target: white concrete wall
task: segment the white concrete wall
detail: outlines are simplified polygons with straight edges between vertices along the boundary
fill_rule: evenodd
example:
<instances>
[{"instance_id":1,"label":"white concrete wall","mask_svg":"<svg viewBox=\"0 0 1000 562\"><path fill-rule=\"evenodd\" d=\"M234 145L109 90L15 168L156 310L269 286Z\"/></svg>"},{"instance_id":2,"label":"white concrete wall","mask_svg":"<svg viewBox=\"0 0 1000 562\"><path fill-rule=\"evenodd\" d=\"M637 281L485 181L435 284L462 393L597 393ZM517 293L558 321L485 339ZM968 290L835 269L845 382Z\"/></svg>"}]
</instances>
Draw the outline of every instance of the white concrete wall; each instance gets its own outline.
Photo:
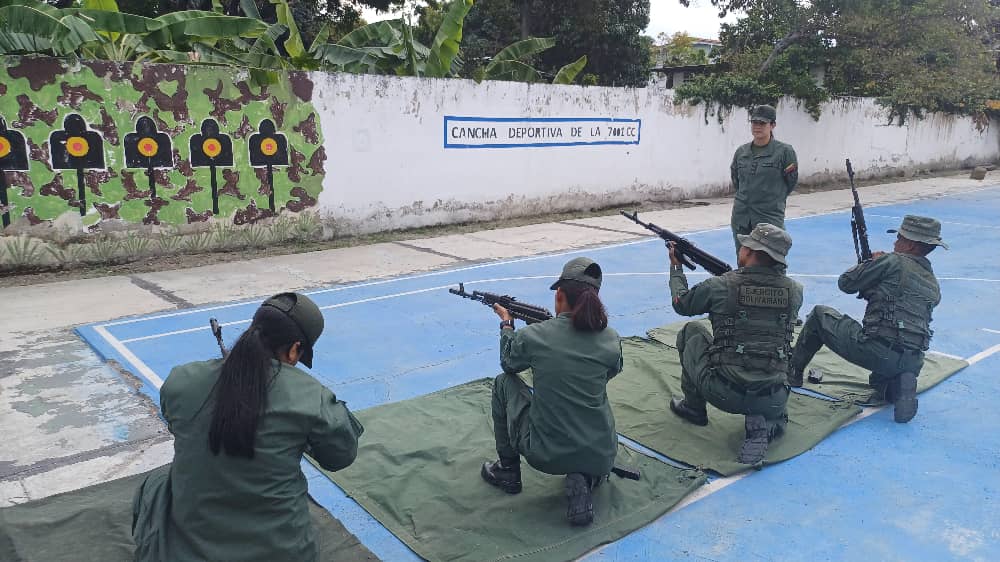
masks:
<instances>
[{"instance_id":1,"label":"white concrete wall","mask_svg":"<svg viewBox=\"0 0 1000 562\"><path fill-rule=\"evenodd\" d=\"M728 192L730 161L735 148L750 139L746 110L736 110L719 120L705 113L704 107L674 106L670 92L657 88L627 89L428 79L313 73L317 91L313 102L320 112L328 157L326 183L319 202L322 214L333 219L342 232L363 232L598 207L650 199L663 200L712 196ZM801 181L822 181L844 175L844 158L850 158L858 176L889 175L915 168L941 169L998 160L997 123L980 132L969 118L936 115L901 126L889 124L887 112L869 99L847 99L828 103L817 123L791 99L779 105L776 137L793 145L799 154ZM460 149L444 147L444 119L446 115L503 118L614 118L642 120L639 144L622 145Z\"/></svg>"}]
</instances>

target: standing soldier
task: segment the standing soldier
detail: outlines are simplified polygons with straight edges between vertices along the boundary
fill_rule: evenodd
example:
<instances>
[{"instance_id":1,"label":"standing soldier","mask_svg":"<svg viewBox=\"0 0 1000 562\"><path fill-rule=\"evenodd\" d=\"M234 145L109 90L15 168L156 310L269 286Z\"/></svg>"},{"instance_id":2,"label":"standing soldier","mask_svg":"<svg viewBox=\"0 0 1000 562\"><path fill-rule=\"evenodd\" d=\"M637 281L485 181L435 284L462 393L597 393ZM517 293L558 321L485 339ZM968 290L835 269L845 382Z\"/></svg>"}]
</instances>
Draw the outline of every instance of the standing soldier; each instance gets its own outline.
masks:
<instances>
[{"instance_id":1,"label":"standing soldier","mask_svg":"<svg viewBox=\"0 0 1000 562\"><path fill-rule=\"evenodd\" d=\"M755 224L767 223L783 229L787 196L795 189L798 180L797 157L792 146L774 139L773 132L776 125L776 109L769 105L762 105L755 108L751 114L752 142L740 146L735 152L731 166L731 179L735 195L731 219L731 225L737 252L741 246L738 236L749 234Z\"/></svg>"},{"instance_id":2,"label":"standing soldier","mask_svg":"<svg viewBox=\"0 0 1000 562\"><path fill-rule=\"evenodd\" d=\"M480 472L483 479L513 495L521 491L520 456L540 472L566 476L567 516L571 525L587 525L593 521L592 490L612 469L617 452L617 435L605 385L622 369L622 352L619 335L609 326L606 311L598 295L602 280L601 266L587 258L581 257L570 261L564 266L561 277L550 288L555 291L555 318L515 331L510 313L498 304L493 307L500 319L500 356L503 373L497 377L493 388L492 411L498 460L484 463ZM516 374L528 368L533 370L534 394Z\"/></svg>"},{"instance_id":3,"label":"standing soldier","mask_svg":"<svg viewBox=\"0 0 1000 562\"><path fill-rule=\"evenodd\" d=\"M784 382L788 372L794 326L803 297L803 287L782 273L792 241L785 231L771 224L757 224L749 235L739 235L738 269L706 280L689 289L682 265L670 243L670 285L674 310L681 315L692 316L708 313L712 326L711 334L704 325L694 322L687 323L678 335L677 346L681 358L683 399L673 399L669 407L675 414L700 427L708 424L706 401L728 413L744 415L746 435L737 459L741 463L755 465L763 460L770 441L782 435L787 423L786 403L790 392Z\"/></svg>"},{"instance_id":4,"label":"standing soldier","mask_svg":"<svg viewBox=\"0 0 1000 562\"><path fill-rule=\"evenodd\" d=\"M850 362L872 371L868 382L886 401L894 404L894 420L899 423L907 423L917 413L916 380L923 364L924 351L928 350L932 332L930 326L932 311L940 303L940 288L927 256L936 246L947 247L940 237L941 223L934 218L906 215L899 230L888 230L898 234L893 253L875 252L872 260L856 265L840 276L838 286L847 294L859 293L868 303L862 324L830 307L817 305L809 315L793 351L789 385L802 386L804 369L823 345Z\"/></svg>"}]
</instances>

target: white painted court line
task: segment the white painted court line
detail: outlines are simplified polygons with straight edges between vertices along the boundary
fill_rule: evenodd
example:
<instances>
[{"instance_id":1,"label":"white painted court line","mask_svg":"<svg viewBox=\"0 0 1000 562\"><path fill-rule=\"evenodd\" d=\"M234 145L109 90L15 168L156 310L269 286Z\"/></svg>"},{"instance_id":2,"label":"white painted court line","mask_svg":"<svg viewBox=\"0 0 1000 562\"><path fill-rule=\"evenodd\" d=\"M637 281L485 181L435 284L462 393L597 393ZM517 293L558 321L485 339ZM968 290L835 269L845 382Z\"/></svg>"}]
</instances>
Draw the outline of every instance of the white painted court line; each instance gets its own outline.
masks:
<instances>
[{"instance_id":1,"label":"white painted court line","mask_svg":"<svg viewBox=\"0 0 1000 562\"><path fill-rule=\"evenodd\" d=\"M1000 343L984 351L972 356L965 360L971 365L977 363L999 352L1000 352Z\"/></svg>"},{"instance_id":2,"label":"white painted court line","mask_svg":"<svg viewBox=\"0 0 1000 562\"><path fill-rule=\"evenodd\" d=\"M571 250L557 253L530 256L508 260L497 261L478 264L452 269L446 269L420 274L397 277L368 282L358 283L304 292L306 296L347 290L437 276L489 267L519 263L598 250L605 250L658 241L659 238L651 237L644 239L603 246ZM144 317L127 319L101 324L107 327L180 316L221 309L237 307L255 303L258 301L244 301L235 303L229 303L208 307L202 307ZM694 232L688 234L699 234L730 228L720 227L713 229ZM554 278L556 276L545 276Z\"/></svg>"},{"instance_id":3,"label":"white painted court line","mask_svg":"<svg viewBox=\"0 0 1000 562\"><path fill-rule=\"evenodd\" d=\"M162 386L163 380L150 368L140 359L129 350L125 345L112 335L102 326L97 326L93 329L102 337L125 359L131 363L146 379L149 383L154 385L158 389Z\"/></svg>"},{"instance_id":4,"label":"white painted court line","mask_svg":"<svg viewBox=\"0 0 1000 562\"><path fill-rule=\"evenodd\" d=\"M974 224L958 222L946 221L938 221L945 225L950 225L963 226L975 228L995 229L1000 230L1000 226ZM903 216L897 216L874 214L870 214L866 213L866 216L902 220Z\"/></svg>"},{"instance_id":5,"label":"white painted court line","mask_svg":"<svg viewBox=\"0 0 1000 562\"><path fill-rule=\"evenodd\" d=\"M982 330L987 332L996 334L1000 334L1000 330L989 329L987 328L982 328Z\"/></svg>"}]
</instances>

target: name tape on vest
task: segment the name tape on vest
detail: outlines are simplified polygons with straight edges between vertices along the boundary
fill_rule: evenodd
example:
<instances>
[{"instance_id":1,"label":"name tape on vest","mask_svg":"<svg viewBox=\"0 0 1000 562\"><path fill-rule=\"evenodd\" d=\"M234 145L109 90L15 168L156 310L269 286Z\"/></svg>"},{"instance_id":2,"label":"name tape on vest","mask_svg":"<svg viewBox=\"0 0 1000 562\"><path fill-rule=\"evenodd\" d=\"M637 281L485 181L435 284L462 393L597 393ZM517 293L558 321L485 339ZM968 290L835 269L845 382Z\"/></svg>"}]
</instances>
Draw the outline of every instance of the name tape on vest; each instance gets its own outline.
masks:
<instances>
[{"instance_id":1,"label":"name tape on vest","mask_svg":"<svg viewBox=\"0 0 1000 562\"><path fill-rule=\"evenodd\" d=\"M787 308L789 304L789 292L788 288L741 285L739 288L739 305L772 308Z\"/></svg>"}]
</instances>

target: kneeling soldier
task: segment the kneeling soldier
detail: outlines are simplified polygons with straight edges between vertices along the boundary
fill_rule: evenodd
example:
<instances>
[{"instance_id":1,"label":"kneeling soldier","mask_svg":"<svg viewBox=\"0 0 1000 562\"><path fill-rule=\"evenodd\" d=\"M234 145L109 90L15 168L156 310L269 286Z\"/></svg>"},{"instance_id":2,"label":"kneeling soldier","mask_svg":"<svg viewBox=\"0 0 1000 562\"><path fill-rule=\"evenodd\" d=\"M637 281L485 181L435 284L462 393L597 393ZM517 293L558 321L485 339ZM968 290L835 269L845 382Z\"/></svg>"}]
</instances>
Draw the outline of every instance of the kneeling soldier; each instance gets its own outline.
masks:
<instances>
[{"instance_id":1,"label":"kneeling soldier","mask_svg":"<svg viewBox=\"0 0 1000 562\"><path fill-rule=\"evenodd\" d=\"M840 289L848 294L859 293L868 303L862 324L830 307L817 305L808 316L793 352L788 384L802 386L804 369L823 345L850 362L872 371L869 382L886 401L894 404L894 420L906 424L917 412L916 383L932 334L930 327L932 311L940 302L940 288L927 256L936 246L947 247L940 238L941 224L934 218L906 215L899 230L888 230L898 234L893 253L875 252L872 260L856 265L840 276L838 284Z\"/></svg>"},{"instance_id":2,"label":"kneeling soldier","mask_svg":"<svg viewBox=\"0 0 1000 562\"><path fill-rule=\"evenodd\" d=\"M521 492L520 456L540 472L566 476L565 487L568 503L567 517L572 525L587 525L593 521L592 490L612 469L617 452L617 434L606 391L607 382L622 369L622 351L618 334L607 325L607 315L598 295L602 280L601 267L592 260L580 257L567 262L559 280L554 283L556 317L515 331L510 313L498 304L493 308L501 319L500 354L503 373L497 377L493 391L492 412L498 460L483 464L481 475L488 482L512 494ZM534 394L516 374L530 367L533 371Z\"/></svg>"},{"instance_id":3,"label":"kneeling soldier","mask_svg":"<svg viewBox=\"0 0 1000 562\"><path fill-rule=\"evenodd\" d=\"M782 434L787 423L786 404L789 392L784 382L788 372L793 330L803 298L802 286L783 274L787 253L792 243L790 236L782 229L767 223L759 223L748 236L739 234L738 269L706 280L689 289L681 263L670 245L671 272L670 285L674 310L680 315L691 316L708 313L713 332L695 322L687 323L678 335L677 346L681 359L683 400L673 399L669 408L677 415L697 425L708 425L706 401L725 412L744 415L746 435L737 459L739 463L756 464L762 461L770 441Z\"/></svg>"}]
</instances>

